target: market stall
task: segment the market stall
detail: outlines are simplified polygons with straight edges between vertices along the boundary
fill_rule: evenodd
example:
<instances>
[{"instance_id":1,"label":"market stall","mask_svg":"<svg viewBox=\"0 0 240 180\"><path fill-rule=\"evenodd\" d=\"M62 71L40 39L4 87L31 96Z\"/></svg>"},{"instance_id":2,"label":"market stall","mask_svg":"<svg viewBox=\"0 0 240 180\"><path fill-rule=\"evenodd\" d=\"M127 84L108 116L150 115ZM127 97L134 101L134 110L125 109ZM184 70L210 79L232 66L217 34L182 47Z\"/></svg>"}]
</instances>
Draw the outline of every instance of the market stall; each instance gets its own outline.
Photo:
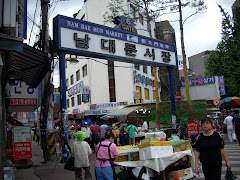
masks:
<instances>
[{"instance_id":1,"label":"market stall","mask_svg":"<svg viewBox=\"0 0 240 180\"><path fill-rule=\"evenodd\" d=\"M180 180L180 177L184 177L185 179L189 179L193 178L193 174L191 164L194 165L194 155L189 141L179 140L174 139L171 141L166 141L160 137L164 134L155 131L154 138L152 133L145 136L148 138L146 138L141 141L139 145L132 145L122 146L118 147L120 152L119 159L114 163L117 165L123 167L123 169L129 172L130 171L135 177L139 177L139 173L143 179L150 179L150 177L159 177L164 180L164 179L171 180ZM144 170L145 174L142 172Z\"/></svg>"}]
</instances>

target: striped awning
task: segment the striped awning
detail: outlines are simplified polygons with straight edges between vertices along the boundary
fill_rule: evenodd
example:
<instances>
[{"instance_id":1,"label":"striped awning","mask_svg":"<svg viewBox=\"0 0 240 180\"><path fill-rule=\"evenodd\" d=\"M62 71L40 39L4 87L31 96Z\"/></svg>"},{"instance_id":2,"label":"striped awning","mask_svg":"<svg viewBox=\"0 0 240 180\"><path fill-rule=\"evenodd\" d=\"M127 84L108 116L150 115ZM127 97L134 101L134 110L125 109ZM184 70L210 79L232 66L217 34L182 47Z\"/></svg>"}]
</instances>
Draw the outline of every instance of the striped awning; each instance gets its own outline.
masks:
<instances>
[{"instance_id":1,"label":"striped awning","mask_svg":"<svg viewBox=\"0 0 240 180\"><path fill-rule=\"evenodd\" d=\"M28 85L35 88L41 81L49 70L49 60L47 54L43 52L25 44L23 44L23 51L8 51L8 60L7 64L8 70L8 75L10 76L14 75L14 77L23 81Z\"/></svg>"}]
</instances>

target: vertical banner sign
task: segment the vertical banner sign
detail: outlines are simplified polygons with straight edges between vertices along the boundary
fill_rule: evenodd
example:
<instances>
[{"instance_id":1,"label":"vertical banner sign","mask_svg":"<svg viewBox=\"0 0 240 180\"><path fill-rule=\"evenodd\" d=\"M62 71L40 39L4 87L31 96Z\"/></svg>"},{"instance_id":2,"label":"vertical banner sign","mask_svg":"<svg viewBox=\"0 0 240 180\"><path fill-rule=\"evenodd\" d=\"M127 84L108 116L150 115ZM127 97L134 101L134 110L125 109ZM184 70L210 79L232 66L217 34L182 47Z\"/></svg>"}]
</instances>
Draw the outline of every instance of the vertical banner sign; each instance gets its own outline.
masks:
<instances>
[{"instance_id":1,"label":"vertical banner sign","mask_svg":"<svg viewBox=\"0 0 240 180\"><path fill-rule=\"evenodd\" d=\"M191 142L190 136L193 134L200 132L199 131L199 124L195 121L192 121L188 122L188 126L187 124L188 130L187 128L188 136L188 140Z\"/></svg>"},{"instance_id":2,"label":"vertical banner sign","mask_svg":"<svg viewBox=\"0 0 240 180\"><path fill-rule=\"evenodd\" d=\"M13 148L14 155L14 159L18 160L19 159L25 159L32 158L32 153L31 136L31 129L30 127L20 126L15 126L13 130L14 143Z\"/></svg>"},{"instance_id":3,"label":"vertical banner sign","mask_svg":"<svg viewBox=\"0 0 240 180\"><path fill-rule=\"evenodd\" d=\"M222 75L220 76L219 77L219 84L220 96L222 96L226 95L225 84L224 80L224 76Z\"/></svg>"}]
</instances>

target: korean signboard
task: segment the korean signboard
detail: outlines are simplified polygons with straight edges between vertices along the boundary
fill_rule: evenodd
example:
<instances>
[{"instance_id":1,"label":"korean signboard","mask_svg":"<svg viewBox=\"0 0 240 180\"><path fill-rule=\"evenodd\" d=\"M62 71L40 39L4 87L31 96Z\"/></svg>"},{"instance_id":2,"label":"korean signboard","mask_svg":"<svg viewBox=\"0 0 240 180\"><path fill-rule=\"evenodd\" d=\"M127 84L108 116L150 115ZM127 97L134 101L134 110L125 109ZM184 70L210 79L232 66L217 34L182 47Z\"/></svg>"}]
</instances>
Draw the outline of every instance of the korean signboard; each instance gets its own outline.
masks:
<instances>
[{"instance_id":1,"label":"korean signboard","mask_svg":"<svg viewBox=\"0 0 240 180\"><path fill-rule=\"evenodd\" d=\"M32 158L32 149L31 142L24 142L20 143L14 143L13 152L14 150L14 158L15 160L24 159Z\"/></svg>"},{"instance_id":2,"label":"korean signboard","mask_svg":"<svg viewBox=\"0 0 240 180\"><path fill-rule=\"evenodd\" d=\"M101 109L107 109L120 106L125 105L129 104L127 103L129 102L110 102L112 103L98 104L91 104L90 106L90 110Z\"/></svg>"},{"instance_id":3,"label":"korean signboard","mask_svg":"<svg viewBox=\"0 0 240 180\"><path fill-rule=\"evenodd\" d=\"M31 142L31 127L27 126L17 126L15 127L14 128L13 134L14 136L14 140L13 138L14 143L17 142L15 143L22 142Z\"/></svg>"},{"instance_id":4,"label":"korean signboard","mask_svg":"<svg viewBox=\"0 0 240 180\"><path fill-rule=\"evenodd\" d=\"M38 105L38 89L37 89L30 87L23 82L22 81L18 81L16 80L14 84L14 85L11 86L10 92L11 96L10 101L10 105L15 105L22 106L27 105L34 106Z\"/></svg>"},{"instance_id":5,"label":"korean signboard","mask_svg":"<svg viewBox=\"0 0 240 180\"><path fill-rule=\"evenodd\" d=\"M214 76L212 77L207 77L195 79L189 79L189 86L201 85L215 83L215 78ZM180 82L181 87L184 87L185 86L185 82L186 81L182 80Z\"/></svg>"},{"instance_id":6,"label":"korean signboard","mask_svg":"<svg viewBox=\"0 0 240 180\"><path fill-rule=\"evenodd\" d=\"M158 65L177 66L175 54L176 49L174 44L172 44L155 39L150 38L134 34L133 32L124 31L100 25L59 15L54 18L54 42L56 50L60 50L65 51L72 54L76 54L93 57L106 59L111 60L115 60L132 63L138 63L152 65Z\"/></svg>"},{"instance_id":7,"label":"korean signboard","mask_svg":"<svg viewBox=\"0 0 240 180\"><path fill-rule=\"evenodd\" d=\"M222 75L220 76L219 77L219 84L220 96L222 96L226 95L225 84L224 80L224 76Z\"/></svg>"},{"instance_id":8,"label":"korean signboard","mask_svg":"<svg viewBox=\"0 0 240 180\"><path fill-rule=\"evenodd\" d=\"M191 135L199 132L199 124L195 121L190 121L189 123L188 121L187 129L188 135L187 133L189 141L191 141L190 137Z\"/></svg>"}]
</instances>

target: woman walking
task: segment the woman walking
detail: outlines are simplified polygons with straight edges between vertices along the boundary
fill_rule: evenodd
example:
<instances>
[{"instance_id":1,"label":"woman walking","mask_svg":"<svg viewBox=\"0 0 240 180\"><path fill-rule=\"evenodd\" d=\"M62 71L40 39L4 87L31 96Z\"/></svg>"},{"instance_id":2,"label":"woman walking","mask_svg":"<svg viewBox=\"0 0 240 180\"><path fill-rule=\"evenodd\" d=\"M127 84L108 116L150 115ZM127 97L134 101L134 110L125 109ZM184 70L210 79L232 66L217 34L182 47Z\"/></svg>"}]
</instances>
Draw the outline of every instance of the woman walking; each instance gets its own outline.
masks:
<instances>
[{"instance_id":1,"label":"woman walking","mask_svg":"<svg viewBox=\"0 0 240 180\"><path fill-rule=\"evenodd\" d=\"M195 168L196 174L200 167L198 163L199 159L202 164L202 168L205 178L205 180L220 180L221 178L222 158L223 157L227 167L230 171L231 168L226 152L224 148L224 143L222 138L220 134L219 133L212 130L212 121L210 118L206 117L202 119L201 123L202 129L205 131L197 137L196 147L195 160Z\"/></svg>"},{"instance_id":2,"label":"woman walking","mask_svg":"<svg viewBox=\"0 0 240 180\"><path fill-rule=\"evenodd\" d=\"M99 143L96 147L96 155L97 157L95 165L96 170L96 174L97 180L112 180L116 179L116 175L115 170L113 166L114 164L114 159L115 161L118 157L118 156L120 153L117 147L114 143L114 134L112 133L107 133L105 136L105 140Z\"/></svg>"}]
</instances>

